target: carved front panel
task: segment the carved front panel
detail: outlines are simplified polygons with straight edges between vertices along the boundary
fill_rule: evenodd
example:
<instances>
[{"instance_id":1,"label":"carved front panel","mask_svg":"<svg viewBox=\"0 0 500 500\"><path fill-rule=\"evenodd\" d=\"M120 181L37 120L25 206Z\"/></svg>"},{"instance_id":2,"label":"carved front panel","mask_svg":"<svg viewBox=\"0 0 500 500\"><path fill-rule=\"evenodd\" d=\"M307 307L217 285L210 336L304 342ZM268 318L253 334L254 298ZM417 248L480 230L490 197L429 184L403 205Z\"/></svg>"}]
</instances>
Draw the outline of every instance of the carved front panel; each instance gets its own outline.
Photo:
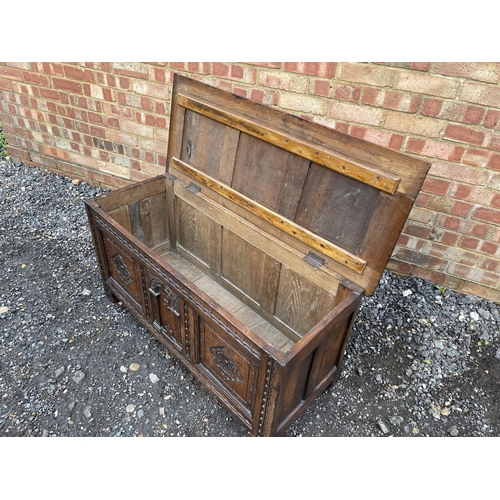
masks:
<instances>
[{"instance_id":1,"label":"carved front panel","mask_svg":"<svg viewBox=\"0 0 500 500\"><path fill-rule=\"evenodd\" d=\"M140 292L140 279L136 263L130 252L123 248L113 241L106 237L104 241L107 255L111 284L116 283L135 299L138 304L141 303Z\"/></svg>"},{"instance_id":2,"label":"carved front panel","mask_svg":"<svg viewBox=\"0 0 500 500\"><path fill-rule=\"evenodd\" d=\"M224 389L234 396L235 401L242 403L249 411L252 407L256 388L259 360L241 344L233 340L228 333L213 324L202 321L200 331L200 362L203 366L220 384Z\"/></svg>"},{"instance_id":3,"label":"carved front panel","mask_svg":"<svg viewBox=\"0 0 500 500\"><path fill-rule=\"evenodd\" d=\"M145 277L145 292L147 303L147 313L150 321L157 331L170 339L180 351L182 348L182 340L184 319L183 302L176 291L170 285L159 279L147 269Z\"/></svg>"}]
</instances>

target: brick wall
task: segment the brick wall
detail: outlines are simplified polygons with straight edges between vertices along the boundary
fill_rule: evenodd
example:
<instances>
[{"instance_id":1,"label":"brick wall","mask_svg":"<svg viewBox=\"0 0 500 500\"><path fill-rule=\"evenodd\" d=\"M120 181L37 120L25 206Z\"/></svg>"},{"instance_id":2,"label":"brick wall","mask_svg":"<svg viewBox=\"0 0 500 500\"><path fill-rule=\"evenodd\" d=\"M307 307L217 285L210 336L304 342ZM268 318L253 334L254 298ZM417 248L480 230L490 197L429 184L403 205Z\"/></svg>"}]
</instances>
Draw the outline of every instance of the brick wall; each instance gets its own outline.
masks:
<instances>
[{"instance_id":1,"label":"brick wall","mask_svg":"<svg viewBox=\"0 0 500 500\"><path fill-rule=\"evenodd\" d=\"M430 160L432 167L388 267L402 274L412 274L464 293L473 293L500 303L500 63L282 63L0 63L1 118L11 157L96 184L117 187L159 174L165 170L172 72L180 72L237 94L401 152Z\"/></svg>"}]
</instances>

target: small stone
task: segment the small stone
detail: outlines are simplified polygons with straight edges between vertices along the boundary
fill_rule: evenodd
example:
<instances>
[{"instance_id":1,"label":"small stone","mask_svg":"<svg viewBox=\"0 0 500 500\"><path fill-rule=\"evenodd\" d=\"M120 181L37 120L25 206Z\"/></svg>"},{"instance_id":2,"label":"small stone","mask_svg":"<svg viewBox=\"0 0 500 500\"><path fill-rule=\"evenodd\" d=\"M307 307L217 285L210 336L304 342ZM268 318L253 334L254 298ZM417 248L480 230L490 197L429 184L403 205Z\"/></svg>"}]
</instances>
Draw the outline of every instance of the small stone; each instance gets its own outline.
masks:
<instances>
[{"instance_id":1,"label":"small stone","mask_svg":"<svg viewBox=\"0 0 500 500\"><path fill-rule=\"evenodd\" d=\"M79 370L77 371L76 371L73 377L73 379L78 385L85 377L85 373Z\"/></svg>"},{"instance_id":2,"label":"small stone","mask_svg":"<svg viewBox=\"0 0 500 500\"><path fill-rule=\"evenodd\" d=\"M121 367L120 365L120 371L123 373L127 373L127 371L128 371L126 367L122 365Z\"/></svg>"},{"instance_id":3,"label":"small stone","mask_svg":"<svg viewBox=\"0 0 500 500\"><path fill-rule=\"evenodd\" d=\"M388 419L391 424L397 426L403 423L403 418L399 416L392 416L388 418Z\"/></svg>"},{"instance_id":4,"label":"small stone","mask_svg":"<svg viewBox=\"0 0 500 500\"><path fill-rule=\"evenodd\" d=\"M495 358L500 360L500 348L496 351L495 356Z\"/></svg>"},{"instance_id":5,"label":"small stone","mask_svg":"<svg viewBox=\"0 0 500 500\"><path fill-rule=\"evenodd\" d=\"M455 437L458 436L459 433L457 428L458 427L454 426L449 429L448 428L448 432L451 436Z\"/></svg>"},{"instance_id":6,"label":"small stone","mask_svg":"<svg viewBox=\"0 0 500 500\"><path fill-rule=\"evenodd\" d=\"M449 416L451 412L450 411L447 407L443 408L442 408L440 412L441 414L441 415L445 416Z\"/></svg>"},{"instance_id":7,"label":"small stone","mask_svg":"<svg viewBox=\"0 0 500 500\"><path fill-rule=\"evenodd\" d=\"M477 312L474 311L470 313L471 318L475 321L478 321L480 316L479 315Z\"/></svg>"},{"instance_id":8,"label":"small stone","mask_svg":"<svg viewBox=\"0 0 500 500\"><path fill-rule=\"evenodd\" d=\"M159 412L160 416L165 417L165 412L164 407L160 407L159 410Z\"/></svg>"},{"instance_id":9,"label":"small stone","mask_svg":"<svg viewBox=\"0 0 500 500\"><path fill-rule=\"evenodd\" d=\"M83 413L86 418L91 418L91 415L90 406L85 406L83 410Z\"/></svg>"},{"instance_id":10,"label":"small stone","mask_svg":"<svg viewBox=\"0 0 500 500\"><path fill-rule=\"evenodd\" d=\"M152 373L150 373L149 376L150 381L154 384L158 382L160 380L156 374Z\"/></svg>"},{"instance_id":11,"label":"small stone","mask_svg":"<svg viewBox=\"0 0 500 500\"><path fill-rule=\"evenodd\" d=\"M384 434L388 434L389 433L389 429L383 421L379 419L378 421L377 419L377 423L380 428Z\"/></svg>"},{"instance_id":12,"label":"small stone","mask_svg":"<svg viewBox=\"0 0 500 500\"><path fill-rule=\"evenodd\" d=\"M128 413L133 413L135 409L135 405L131 404L129 404L128 406L127 404L126 411Z\"/></svg>"},{"instance_id":13,"label":"small stone","mask_svg":"<svg viewBox=\"0 0 500 500\"><path fill-rule=\"evenodd\" d=\"M402 295L405 297L412 295L412 291L409 289L402 291Z\"/></svg>"},{"instance_id":14,"label":"small stone","mask_svg":"<svg viewBox=\"0 0 500 500\"><path fill-rule=\"evenodd\" d=\"M0 308L0 315L7 313L9 309L8 308L8 307L3 306L1 307Z\"/></svg>"},{"instance_id":15,"label":"small stone","mask_svg":"<svg viewBox=\"0 0 500 500\"><path fill-rule=\"evenodd\" d=\"M139 419L143 417L144 416L144 412L141 408L141 410L138 410L137 414L137 418L139 418Z\"/></svg>"},{"instance_id":16,"label":"small stone","mask_svg":"<svg viewBox=\"0 0 500 500\"><path fill-rule=\"evenodd\" d=\"M86 288L84 288L82 292L82 295L86 296L90 296L91 295L91 291Z\"/></svg>"},{"instance_id":17,"label":"small stone","mask_svg":"<svg viewBox=\"0 0 500 500\"><path fill-rule=\"evenodd\" d=\"M72 182L72 184L76 186L80 184L80 180L78 179L73 179Z\"/></svg>"},{"instance_id":18,"label":"small stone","mask_svg":"<svg viewBox=\"0 0 500 500\"><path fill-rule=\"evenodd\" d=\"M72 402L68 403L68 407L71 412L74 408L76 404L76 401L70 401Z\"/></svg>"},{"instance_id":19,"label":"small stone","mask_svg":"<svg viewBox=\"0 0 500 500\"><path fill-rule=\"evenodd\" d=\"M135 372L139 370L140 368L140 364L136 363L131 363L129 367L130 371Z\"/></svg>"},{"instance_id":20,"label":"small stone","mask_svg":"<svg viewBox=\"0 0 500 500\"><path fill-rule=\"evenodd\" d=\"M57 368L55 372L55 377L57 378L61 376L64 372L66 367L62 366L58 368Z\"/></svg>"},{"instance_id":21,"label":"small stone","mask_svg":"<svg viewBox=\"0 0 500 500\"><path fill-rule=\"evenodd\" d=\"M415 435L418 435L420 431L419 430L417 427L413 427L412 429L412 433Z\"/></svg>"}]
</instances>

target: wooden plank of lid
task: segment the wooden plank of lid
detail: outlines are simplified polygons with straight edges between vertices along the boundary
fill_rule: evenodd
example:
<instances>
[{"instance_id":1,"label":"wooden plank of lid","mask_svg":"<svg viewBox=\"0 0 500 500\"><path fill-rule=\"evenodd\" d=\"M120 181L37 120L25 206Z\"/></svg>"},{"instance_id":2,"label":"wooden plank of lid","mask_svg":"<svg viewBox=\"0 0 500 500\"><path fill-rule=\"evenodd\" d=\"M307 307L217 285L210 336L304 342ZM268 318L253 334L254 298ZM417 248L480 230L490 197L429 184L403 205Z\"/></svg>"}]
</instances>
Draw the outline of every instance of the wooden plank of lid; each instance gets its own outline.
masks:
<instances>
[{"instance_id":1,"label":"wooden plank of lid","mask_svg":"<svg viewBox=\"0 0 500 500\"><path fill-rule=\"evenodd\" d=\"M358 257L293 222L280 216L271 210L243 195L230 187L219 182L207 175L197 170L191 166L176 158L171 158L171 165L197 182L210 189L271 224L296 238L309 246L330 257L336 261L353 270L359 274L363 274L366 266L366 262Z\"/></svg>"},{"instance_id":2,"label":"wooden plank of lid","mask_svg":"<svg viewBox=\"0 0 500 500\"><path fill-rule=\"evenodd\" d=\"M178 93L176 103L185 108L191 110L248 134L277 146L333 170L372 186L389 194L394 195L400 183L400 179L392 175L369 166L357 164L330 153L325 149L316 145L293 139L271 129L232 113L221 109L213 105Z\"/></svg>"}]
</instances>

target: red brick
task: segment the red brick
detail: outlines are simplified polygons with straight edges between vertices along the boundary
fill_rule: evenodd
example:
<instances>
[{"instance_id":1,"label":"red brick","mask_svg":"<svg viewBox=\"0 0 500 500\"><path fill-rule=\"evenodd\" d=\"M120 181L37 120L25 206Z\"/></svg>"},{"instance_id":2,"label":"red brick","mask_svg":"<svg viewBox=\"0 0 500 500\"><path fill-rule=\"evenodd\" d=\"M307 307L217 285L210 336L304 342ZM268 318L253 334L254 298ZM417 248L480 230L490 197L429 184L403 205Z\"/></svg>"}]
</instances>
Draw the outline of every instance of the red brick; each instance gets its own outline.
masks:
<instances>
[{"instance_id":1,"label":"red brick","mask_svg":"<svg viewBox=\"0 0 500 500\"><path fill-rule=\"evenodd\" d=\"M498 273L500 266L500 261L495 259L484 257L480 257L478 260L477 267L478 267L487 271Z\"/></svg>"},{"instance_id":2,"label":"red brick","mask_svg":"<svg viewBox=\"0 0 500 500\"><path fill-rule=\"evenodd\" d=\"M387 146L389 148L395 150L400 150L403 144L405 138L406 137L395 134L391 134L391 137Z\"/></svg>"},{"instance_id":3,"label":"red brick","mask_svg":"<svg viewBox=\"0 0 500 500\"><path fill-rule=\"evenodd\" d=\"M411 69L413 69L421 71L429 71L431 67L431 63L425 62L413 62L411 65Z\"/></svg>"},{"instance_id":4,"label":"red brick","mask_svg":"<svg viewBox=\"0 0 500 500\"><path fill-rule=\"evenodd\" d=\"M19 69L15 68L5 67L0 66L0 78L4 78L12 80L23 81L23 71Z\"/></svg>"},{"instance_id":5,"label":"red brick","mask_svg":"<svg viewBox=\"0 0 500 500\"><path fill-rule=\"evenodd\" d=\"M498 251L499 247L498 244L497 244L490 242L483 242L480 249L483 252L491 255L495 255Z\"/></svg>"},{"instance_id":6,"label":"red brick","mask_svg":"<svg viewBox=\"0 0 500 500\"><path fill-rule=\"evenodd\" d=\"M184 62L170 62L169 65L172 69L182 70L183 71L186 69L185 64Z\"/></svg>"},{"instance_id":7,"label":"red brick","mask_svg":"<svg viewBox=\"0 0 500 500\"><path fill-rule=\"evenodd\" d=\"M468 203L457 201L453 206L450 212L454 215L459 215L457 216L465 217L470 213L474 206Z\"/></svg>"},{"instance_id":8,"label":"red brick","mask_svg":"<svg viewBox=\"0 0 500 500\"><path fill-rule=\"evenodd\" d=\"M330 91L330 82L329 82L325 80L316 80L315 82L314 80L314 85L313 92L315 95L328 96Z\"/></svg>"},{"instance_id":9,"label":"red brick","mask_svg":"<svg viewBox=\"0 0 500 500\"><path fill-rule=\"evenodd\" d=\"M82 94L82 84L78 82L54 77L52 80L55 88L78 94Z\"/></svg>"},{"instance_id":10,"label":"red brick","mask_svg":"<svg viewBox=\"0 0 500 500\"><path fill-rule=\"evenodd\" d=\"M465 114L463 120L464 123L476 125L480 123L485 113L485 111L483 108L470 106L466 108Z\"/></svg>"},{"instance_id":11,"label":"red brick","mask_svg":"<svg viewBox=\"0 0 500 500\"><path fill-rule=\"evenodd\" d=\"M333 97L336 99L345 100L353 102L358 102L360 98L361 94L361 88L356 86L345 85L339 84L334 87L333 92Z\"/></svg>"},{"instance_id":12,"label":"red brick","mask_svg":"<svg viewBox=\"0 0 500 500\"><path fill-rule=\"evenodd\" d=\"M28 83L41 86L48 87L50 86L50 82L49 78L44 75L37 73L23 72L23 80L27 83Z\"/></svg>"},{"instance_id":13,"label":"red brick","mask_svg":"<svg viewBox=\"0 0 500 500\"><path fill-rule=\"evenodd\" d=\"M480 220L493 223L494 224L500 224L500 211L492 210L485 208L480 207L473 213L472 218L476 220Z\"/></svg>"},{"instance_id":14,"label":"red brick","mask_svg":"<svg viewBox=\"0 0 500 500\"><path fill-rule=\"evenodd\" d=\"M349 127L349 125L345 123L336 122L334 129L343 133L348 133Z\"/></svg>"},{"instance_id":15,"label":"red brick","mask_svg":"<svg viewBox=\"0 0 500 500\"><path fill-rule=\"evenodd\" d=\"M229 75L229 65L228 65L224 63L217 62L212 64L212 66L213 74L217 76L226 77Z\"/></svg>"},{"instance_id":16,"label":"red brick","mask_svg":"<svg viewBox=\"0 0 500 500\"><path fill-rule=\"evenodd\" d=\"M451 184L451 182L440 179L436 179L431 177L427 177L422 185L422 189L427 192L440 195L446 195Z\"/></svg>"},{"instance_id":17,"label":"red brick","mask_svg":"<svg viewBox=\"0 0 500 500\"><path fill-rule=\"evenodd\" d=\"M388 264L388 268L392 271L396 273L405 276L409 276L411 273L412 275L413 267L411 264L404 262L399 261L395 259L391 259Z\"/></svg>"},{"instance_id":18,"label":"red brick","mask_svg":"<svg viewBox=\"0 0 500 500\"><path fill-rule=\"evenodd\" d=\"M233 64L232 66L231 64L231 76L235 78L239 78L239 79L243 78L244 74L244 69L242 66Z\"/></svg>"},{"instance_id":19,"label":"red brick","mask_svg":"<svg viewBox=\"0 0 500 500\"><path fill-rule=\"evenodd\" d=\"M458 240L458 245L463 248L470 250L476 250L480 242L479 240L474 238L463 236Z\"/></svg>"},{"instance_id":20,"label":"red brick","mask_svg":"<svg viewBox=\"0 0 500 500\"><path fill-rule=\"evenodd\" d=\"M499 122L500 115L500 111L496 110L488 110L483 125L488 128L496 128Z\"/></svg>"},{"instance_id":21,"label":"red brick","mask_svg":"<svg viewBox=\"0 0 500 500\"><path fill-rule=\"evenodd\" d=\"M456 245L457 242L459 238L459 234L446 231L444 231L440 239L441 242L447 245L452 246Z\"/></svg>"},{"instance_id":22,"label":"red brick","mask_svg":"<svg viewBox=\"0 0 500 500\"><path fill-rule=\"evenodd\" d=\"M500 208L500 194L496 194L491 198L490 202L490 206L494 208Z\"/></svg>"},{"instance_id":23,"label":"red brick","mask_svg":"<svg viewBox=\"0 0 500 500\"><path fill-rule=\"evenodd\" d=\"M487 169L488 168L496 170L500 170L500 155L498 154L492 154L487 165Z\"/></svg>"},{"instance_id":24,"label":"red brick","mask_svg":"<svg viewBox=\"0 0 500 500\"><path fill-rule=\"evenodd\" d=\"M153 72L154 74L154 81L161 83L165 83L166 81L166 73L165 69L161 68L157 68L155 67Z\"/></svg>"},{"instance_id":25,"label":"red brick","mask_svg":"<svg viewBox=\"0 0 500 500\"><path fill-rule=\"evenodd\" d=\"M102 124L103 122L103 120L102 115L88 111L88 119L90 122Z\"/></svg>"},{"instance_id":26,"label":"red brick","mask_svg":"<svg viewBox=\"0 0 500 500\"><path fill-rule=\"evenodd\" d=\"M472 148L468 149L463 157L462 161L466 164L475 166L484 167L488 164L491 154L489 151L481 150Z\"/></svg>"},{"instance_id":27,"label":"red brick","mask_svg":"<svg viewBox=\"0 0 500 500\"><path fill-rule=\"evenodd\" d=\"M382 92L378 89L369 87L365 87L363 91L362 103L372 105L377 105L378 100L381 93Z\"/></svg>"},{"instance_id":28,"label":"red brick","mask_svg":"<svg viewBox=\"0 0 500 500\"><path fill-rule=\"evenodd\" d=\"M435 270L444 270L448 262L448 261L442 259L434 256L425 254L419 251L415 251L410 249L404 248L397 248L395 254L396 258L409 263L429 268Z\"/></svg>"},{"instance_id":29,"label":"red brick","mask_svg":"<svg viewBox=\"0 0 500 500\"><path fill-rule=\"evenodd\" d=\"M410 239L408 235L401 233L399 237L397 242L397 246L406 247Z\"/></svg>"},{"instance_id":30,"label":"red brick","mask_svg":"<svg viewBox=\"0 0 500 500\"><path fill-rule=\"evenodd\" d=\"M422 238L427 238L429 235L430 231L430 227L426 226L421 226L409 223L405 227L405 233L408 234Z\"/></svg>"},{"instance_id":31,"label":"red brick","mask_svg":"<svg viewBox=\"0 0 500 500\"><path fill-rule=\"evenodd\" d=\"M82 82L95 83L95 79L94 72L90 70L84 70L78 67L65 65L63 68L66 76L73 79L78 80Z\"/></svg>"},{"instance_id":32,"label":"red brick","mask_svg":"<svg viewBox=\"0 0 500 500\"><path fill-rule=\"evenodd\" d=\"M462 232L465 232L469 231L471 235L472 234L476 236L481 238L485 238L488 234L490 230L490 226L489 225L474 223L476 224L472 223L471 222L470 227L463 224L461 224L460 228Z\"/></svg>"},{"instance_id":33,"label":"red brick","mask_svg":"<svg viewBox=\"0 0 500 500\"><path fill-rule=\"evenodd\" d=\"M478 145L482 145L484 141L485 137L484 132L465 127L459 125L455 125L449 124L446 128L445 132L444 137L449 139L472 144Z\"/></svg>"}]
</instances>

